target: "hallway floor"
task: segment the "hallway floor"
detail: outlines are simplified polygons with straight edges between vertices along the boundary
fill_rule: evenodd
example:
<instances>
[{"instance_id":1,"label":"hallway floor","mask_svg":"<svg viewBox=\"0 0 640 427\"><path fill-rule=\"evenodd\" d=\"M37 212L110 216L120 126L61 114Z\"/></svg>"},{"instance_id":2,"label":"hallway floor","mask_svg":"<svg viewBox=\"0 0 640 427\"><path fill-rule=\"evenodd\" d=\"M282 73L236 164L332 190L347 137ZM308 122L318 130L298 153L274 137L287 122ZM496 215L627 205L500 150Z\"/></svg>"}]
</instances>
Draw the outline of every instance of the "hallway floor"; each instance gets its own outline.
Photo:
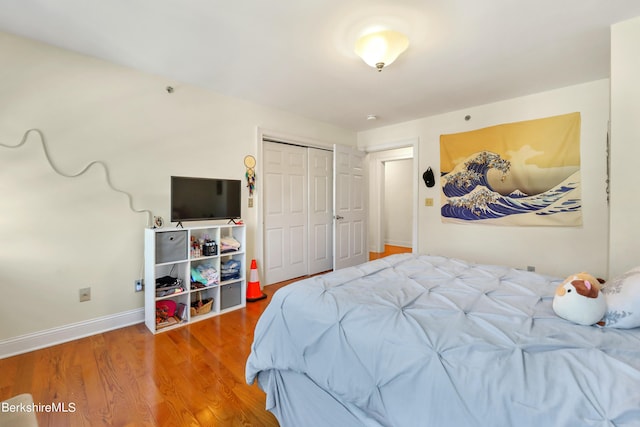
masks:
<instances>
[{"instance_id":1,"label":"hallway floor","mask_svg":"<svg viewBox=\"0 0 640 427\"><path fill-rule=\"evenodd\" d=\"M382 258L389 255L401 253L411 253L413 248L407 247L396 246L390 245L385 245L385 249L384 252L370 252L369 256L369 260L373 260L377 259Z\"/></svg>"}]
</instances>

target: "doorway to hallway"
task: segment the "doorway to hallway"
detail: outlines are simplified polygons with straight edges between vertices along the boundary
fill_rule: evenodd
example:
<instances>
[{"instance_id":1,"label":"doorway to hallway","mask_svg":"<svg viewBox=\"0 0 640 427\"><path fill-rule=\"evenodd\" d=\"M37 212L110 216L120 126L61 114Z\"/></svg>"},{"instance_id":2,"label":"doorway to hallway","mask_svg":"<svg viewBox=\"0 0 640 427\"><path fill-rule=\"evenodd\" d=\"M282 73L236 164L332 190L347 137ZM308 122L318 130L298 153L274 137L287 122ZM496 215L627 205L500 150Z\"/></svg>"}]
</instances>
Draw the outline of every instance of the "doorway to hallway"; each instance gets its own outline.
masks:
<instances>
[{"instance_id":1,"label":"doorway to hallway","mask_svg":"<svg viewBox=\"0 0 640 427\"><path fill-rule=\"evenodd\" d=\"M407 144L403 147L374 150L369 151L368 158L370 180L369 203L370 209L369 252L375 254L386 253L385 245L402 248L406 252L417 252L417 195L418 189L417 156L417 141L412 141L411 145Z\"/></svg>"}]
</instances>

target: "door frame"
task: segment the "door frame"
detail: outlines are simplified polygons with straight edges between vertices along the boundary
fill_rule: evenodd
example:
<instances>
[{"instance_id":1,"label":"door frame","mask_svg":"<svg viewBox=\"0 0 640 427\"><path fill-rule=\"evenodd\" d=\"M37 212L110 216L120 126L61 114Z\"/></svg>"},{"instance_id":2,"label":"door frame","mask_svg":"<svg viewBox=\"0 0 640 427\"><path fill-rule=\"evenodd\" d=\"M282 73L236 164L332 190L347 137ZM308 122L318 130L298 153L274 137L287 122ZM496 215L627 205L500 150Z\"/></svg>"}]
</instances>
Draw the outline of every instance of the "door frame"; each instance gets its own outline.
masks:
<instances>
[{"instance_id":1,"label":"door frame","mask_svg":"<svg viewBox=\"0 0 640 427\"><path fill-rule=\"evenodd\" d=\"M385 156L383 152L412 147L413 155L412 214L412 253L418 253L419 232L418 227L418 199L420 184L419 155L419 144L421 140L417 137L383 144L365 147L366 154L376 154L369 157L370 174L369 187L370 231L369 250L375 252L380 252L384 247L383 235L384 199L382 194L374 189L384 188L384 161L397 160L411 158L406 156L399 156L392 154Z\"/></svg>"},{"instance_id":2,"label":"door frame","mask_svg":"<svg viewBox=\"0 0 640 427\"><path fill-rule=\"evenodd\" d=\"M257 187L253 197L253 206L257 208L257 224L255 234L255 244L254 251L258 260L262 260L258 264L258 271L259 277L265 277L263 267L265 257L264 234L264 203L260 203L261 192L264 191L263 185L264 179L262 163L264 158L263 146L264 139L271 140L272 142L296 145L304 147L321 149L333 152L333 143L327 143L309 138L305 138L259 127L257 127L257 158L258 164L256 168L256 175Z\"/></svg>"}]
</instances>

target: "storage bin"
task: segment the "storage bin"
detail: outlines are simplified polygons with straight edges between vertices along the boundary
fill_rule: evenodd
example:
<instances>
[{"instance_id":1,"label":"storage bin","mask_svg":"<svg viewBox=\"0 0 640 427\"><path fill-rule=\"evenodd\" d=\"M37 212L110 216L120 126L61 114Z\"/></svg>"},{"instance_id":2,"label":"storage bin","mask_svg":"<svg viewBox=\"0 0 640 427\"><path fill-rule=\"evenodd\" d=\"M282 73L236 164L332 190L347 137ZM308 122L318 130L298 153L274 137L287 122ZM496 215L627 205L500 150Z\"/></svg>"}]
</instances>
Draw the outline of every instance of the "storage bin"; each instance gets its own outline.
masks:
<instances>
[{"instance_id":1,"label":"storage bin","mask_svg":"<svg viewBox=\"0 0 640 427\"><path fill-rule=\"evenodd\" d=\"M235 306L240 305L242 301L241 294L241 283L235 283L227 285L222 285L220 289L220 309L223 310Z\"/></svg>"},{"instance_id":2,"label":"storage bin","mask_svg":"<svg viewBox=\"0 0 640 427\"><path fill-rule=\"evenodd\" d=\"M186 229L180 231L162 232L156 233L156 264L178 261L182 261L187 259L188 250L187 233Z\"/></svg>"}]
</instances>

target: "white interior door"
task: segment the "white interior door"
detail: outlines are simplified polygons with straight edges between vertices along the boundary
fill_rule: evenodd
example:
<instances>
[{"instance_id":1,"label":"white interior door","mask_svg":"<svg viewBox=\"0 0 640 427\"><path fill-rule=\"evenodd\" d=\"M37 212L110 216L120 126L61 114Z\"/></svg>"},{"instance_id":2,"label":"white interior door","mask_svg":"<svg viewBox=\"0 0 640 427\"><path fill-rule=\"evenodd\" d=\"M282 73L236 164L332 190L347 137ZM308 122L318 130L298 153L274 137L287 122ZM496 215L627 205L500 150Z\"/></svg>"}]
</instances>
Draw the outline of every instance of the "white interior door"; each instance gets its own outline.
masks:
<instances>
[{"instance_id":1,"label":"white interior door","mask_svg":"<svg viewBox=\"0 0 640 427\"><path fill-rule=\"evenodd\" d=\"M309 275L327 271L333 268L333 178L333 153L327 150L308 148L309 201Z\"/></svg>"},{"instance_id":2,"label":"white interior door","mask_svg":"<svg viewBox=\"0 0 640 427\"><path fill-rule=\"evenodd\" d=\"M308 218L307 161L307 148L275 143L265 141L263 146L264 190L264 240L265 254L264 277L266 285L306 275L308 271L307 253L308 243Z\"/></svg>"},{"instance_id":3,"label":"white interior door","mask_svg":"<svg viewBox=\"0 0 640 427\"><path fill-rule=\"evenodd\" d=\"M367 177L365 173L365 153L349 147L334 144L334 248L333 252L334 260L334 269L339 269L359 264L368 261L368 249L367 238L368 234L367 219Z\"/></svg>"}]
</instances>

